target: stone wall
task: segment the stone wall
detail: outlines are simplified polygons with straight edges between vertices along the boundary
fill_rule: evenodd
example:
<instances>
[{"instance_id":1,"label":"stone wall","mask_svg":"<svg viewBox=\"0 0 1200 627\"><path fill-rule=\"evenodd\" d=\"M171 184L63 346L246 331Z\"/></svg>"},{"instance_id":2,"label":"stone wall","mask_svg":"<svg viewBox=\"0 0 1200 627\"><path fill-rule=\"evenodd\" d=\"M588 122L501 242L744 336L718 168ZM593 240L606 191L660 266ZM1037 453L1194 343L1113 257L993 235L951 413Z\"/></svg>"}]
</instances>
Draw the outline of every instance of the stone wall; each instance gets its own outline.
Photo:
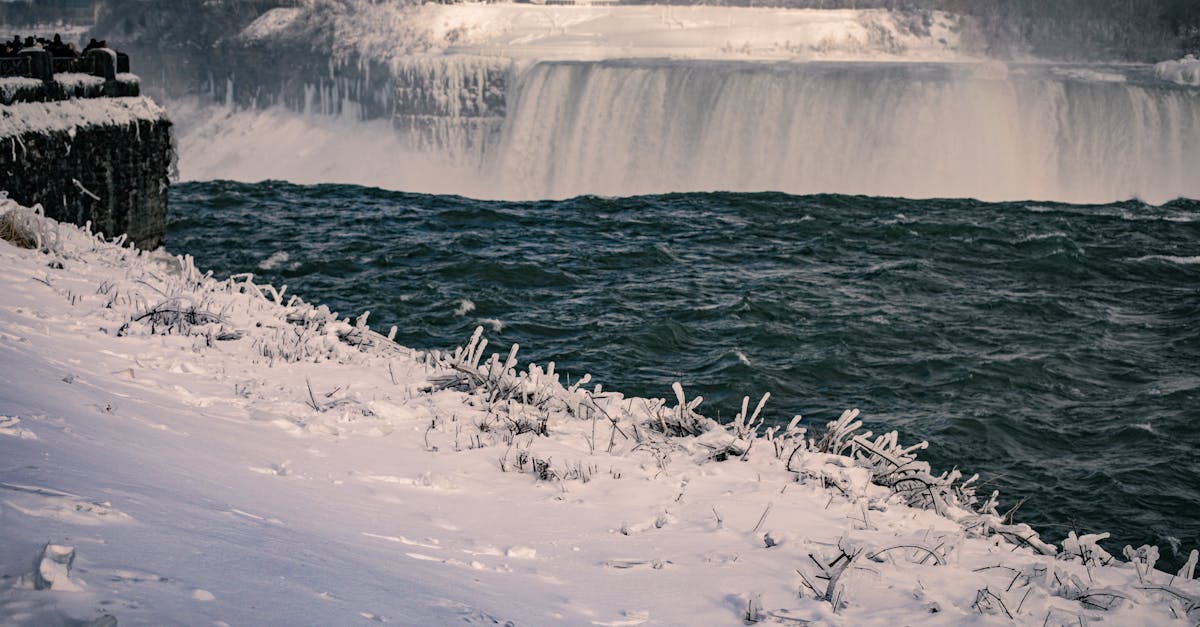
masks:
<instances>
[{"instance_id":1,"label":"stone wall","mask_svg":"<svg viewBox=\"0 0 1200 627\"><path fill-rule=\"evenodd\" d=\"M124 233L141 249L154 249L163 243L167 205L167 191L174 155L171 136L171 123L149 99L99 98L94 100L20 104L0 109L6 119L0 121L0 189L25 206L41 204L48 217L81 225L91 221L94 230L111 237ZM80 101L89 105L81 109Z\"/></svg>"}]
</instances>

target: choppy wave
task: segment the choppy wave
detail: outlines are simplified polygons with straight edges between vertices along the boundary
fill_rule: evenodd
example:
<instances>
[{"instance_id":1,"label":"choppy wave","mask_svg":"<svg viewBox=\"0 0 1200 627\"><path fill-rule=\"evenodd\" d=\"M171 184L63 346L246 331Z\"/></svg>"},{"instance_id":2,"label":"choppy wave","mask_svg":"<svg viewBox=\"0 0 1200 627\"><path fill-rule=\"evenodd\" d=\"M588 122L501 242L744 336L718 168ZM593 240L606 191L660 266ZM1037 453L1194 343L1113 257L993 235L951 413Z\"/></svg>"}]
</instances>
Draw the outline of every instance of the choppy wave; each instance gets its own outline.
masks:
<instances>
[{"instance_id":1,"label":"choppy wave","mask_svg":"<svg viewBox=\"0 0 1200 627\"><path fill-rule=\"evenodd\" d=\"M1148 255L1136 259L1136 261L1162 261L1184 265L1193 265L1200 264L1200 256L1187 256L1155 255Z\"/></svg>"}]
</instances>

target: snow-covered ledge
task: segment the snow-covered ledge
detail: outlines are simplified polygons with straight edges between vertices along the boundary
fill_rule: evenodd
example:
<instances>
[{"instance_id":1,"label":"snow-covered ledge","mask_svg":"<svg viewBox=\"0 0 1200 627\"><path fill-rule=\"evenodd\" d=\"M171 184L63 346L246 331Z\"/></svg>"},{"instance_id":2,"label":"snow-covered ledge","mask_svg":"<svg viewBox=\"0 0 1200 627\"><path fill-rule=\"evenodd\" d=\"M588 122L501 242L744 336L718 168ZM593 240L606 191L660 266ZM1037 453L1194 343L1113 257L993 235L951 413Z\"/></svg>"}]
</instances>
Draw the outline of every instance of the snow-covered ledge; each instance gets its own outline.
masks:
<instances>
[{"instance_id":1,"label":"snow-covered ledge","mask_svg":"<svg viewBox=\"0 0 1200 627\"><path fill-rule=\"evenodd\" d=\"M87 74L77 73L60 73L54 75L54 80L47 82L38 79L22 77L0 77L0 105L10 105L18 103L28 103L112 97L135 97L140 95L140 77L126 73L116 75L115 79L107 81L102 78Z\"/></svg>"},{"instance_id":2,"label":"snow-covered ledge","mask_svg":"<svg viewBox=\"0 0 1200 627\"><path fill-rule=\"evenodd\" d=\"M799 422L767 430L753 401L729 427L704 419L700 402L677 385L672 400L631 398L555 374L554 367L519 366L515 346L490 357L479 333L453 354L423 353L398 346L367 326L367 314L347 320L243 274L218 282L189 259L124 248L40 217L10 201L0 201L0 232L25 249L0 240L0 489L4 541L0 543L0 608L30 625L113 618L121 623L346 624L364 621L409 624L738 624L743 621L861 625L996 623L1071 625L1194 623L1200 616L1200 584L1193 579L1196 554L1178 575L1154 570L1157 551L1147 546L1110 557L1087 535L1050 547L1026 526L1010 524L957 475L935 476L892 436L860 434L854 412L816 434Z\"/></svg>"},{"instance_id":3,"label":"snow-covered ledge","mask_svg":"<svg viewBox=\"0 0 1200 627\"><path fill-rule=\"evenodd\" d=\"M12 197L28 205L41 204L48 216L82 225L90 221L97 229L111 235L126 234L142 248L155 248L162 243L165 233L168 178L174 156L171 138L171 124L162 108L146 97L94 98L41 102L24 102L0 107L0 179ZM78 82L81 90L95 77L80 76Z\"/></svg>"}]
</instances>

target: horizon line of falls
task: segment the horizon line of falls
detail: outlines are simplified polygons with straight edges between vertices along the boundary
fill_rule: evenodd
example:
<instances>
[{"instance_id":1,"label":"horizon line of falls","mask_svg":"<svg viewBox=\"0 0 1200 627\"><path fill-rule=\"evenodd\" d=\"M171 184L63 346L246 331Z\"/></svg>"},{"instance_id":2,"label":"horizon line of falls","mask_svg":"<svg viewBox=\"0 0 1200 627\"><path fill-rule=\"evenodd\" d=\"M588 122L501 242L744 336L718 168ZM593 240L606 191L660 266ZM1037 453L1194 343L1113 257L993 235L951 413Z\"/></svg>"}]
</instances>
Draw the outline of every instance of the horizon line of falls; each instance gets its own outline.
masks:
<instances>
[{"instance_id":1,"label":"horizon line of falls","mask_svg":"<svg viewBox=\"0 0 1200 627\"><path fill-rule=\"evenodd\" d=\"M971 197L989 201L1030 200L1095 203L1138 198L1157 204L1181 196L1200 199L1200 91L1159 82L1134 72L1128 76L1099 72L961 64L857 63L771 63L655 60L619 61L543 61L521 66L505 59L453 55L397 65L384 93L361 93L394 128L396 144L409 153L403 167L345 181L330 169L320 182L349 182L410 191L508 199L560 198L586 194L617 196L690 191L780 191L795 194L831 193L902 197ZM346 153L336 159L352 159L363 150L345 136ZM375 127L368 127L361 142L384 142ZM240 178L235 167L230 173L206 172L211 178ZM416 171L422 168L442 170L440 176Z\"/></svg>"}]
</instances>

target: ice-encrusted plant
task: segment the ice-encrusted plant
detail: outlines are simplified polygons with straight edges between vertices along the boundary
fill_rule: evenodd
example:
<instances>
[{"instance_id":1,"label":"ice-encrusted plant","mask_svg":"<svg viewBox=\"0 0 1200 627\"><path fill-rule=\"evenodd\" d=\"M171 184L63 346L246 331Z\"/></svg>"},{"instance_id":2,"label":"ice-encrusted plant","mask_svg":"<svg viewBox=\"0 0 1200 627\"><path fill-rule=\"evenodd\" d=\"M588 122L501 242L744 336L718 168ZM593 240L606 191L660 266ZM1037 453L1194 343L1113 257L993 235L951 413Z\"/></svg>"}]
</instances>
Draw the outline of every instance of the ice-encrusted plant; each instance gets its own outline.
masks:
<instances>
[{"instance_id":1,"label":"ice-encrusted plant","mask_svg":"<svg viewBox=\"0 0 1200 627\"><path fill-rule=\"evenodd\" d=\"M928 448L927 441L904 447L895 431L878 436L864 430L858 409L847 410L815 435L800 427L798 415L784 428L762 428L766 420L762 412L771 395L765 394L751 413L747 396L734 420L722 426L699 412L703 397L688 399L680 382L672 385L676 403L672 408L664 399L624 399L622 395L584 387L591 379L587 375L564 387L551 364L544 370L532 364L524 371L516 370L518 345L513 345L504 359L495 353L483 361L488 342L483 336L483 328L477 326L468 343L449 354L435 353L433 359L442 369L431 380L433 388L462 390L480 398L491 411L503 412L511 422L516 407L535 407L540 417L557 411L575 418L608 423L611 451L618 434L634 443L633 450L651 451L662 466L669 460L672 438L698 437L697 444L709 448L711 460L745 459L759 440L791 471L800 472L799 461L813 454L843 457L869 472L873 484L885 487L909 506L931 510L957 521L969 535L995 536L1045 555L1056 555L1057 548L1043 541L1029 525L1008 523L997 510L998 496L995 492L981 501L976 492L977 475L966 477L957 469L935 474L928 463L919 459L918 453ZM836 478L825 477L827 484L841 485ZM667 440L648 440L654 434Z\"/></svg>"},{"instance_id":2,"label":"ice-encrusted plant","mask_svg":"<svg viewBox=\"0 0 1200 627\"><path fill-rule=\"evenodd\" d=\"M26 208L7 198L7 192L0 191L0 238L22 248L33 249L48 252L60 251L61 234L59 222L46 218L42 207L39 203L32 208Z\"/></svg>"}]
</instances>

